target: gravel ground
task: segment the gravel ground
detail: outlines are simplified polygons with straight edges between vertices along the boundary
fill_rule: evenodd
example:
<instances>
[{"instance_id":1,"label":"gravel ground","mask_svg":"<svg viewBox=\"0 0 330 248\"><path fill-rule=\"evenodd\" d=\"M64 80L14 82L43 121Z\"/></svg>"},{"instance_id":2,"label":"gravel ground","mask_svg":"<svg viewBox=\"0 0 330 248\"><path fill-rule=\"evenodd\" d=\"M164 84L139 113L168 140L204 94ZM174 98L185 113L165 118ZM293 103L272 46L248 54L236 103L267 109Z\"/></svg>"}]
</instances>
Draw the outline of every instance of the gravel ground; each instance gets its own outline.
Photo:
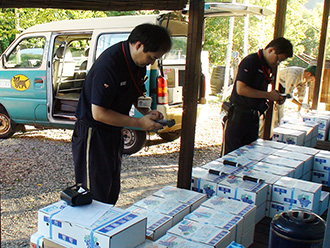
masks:
<instances>
[{"instance_id":1,"label":"gravel ground","mask_svg":"<svg viewBox=\"0 0 330 248\"><path fill-rule=\"evenodd\" d=\"M72 130L44 130L42 131L30 131L23 134L15 134L12 138L0 141L1 227L1 248L29 247L29 236L37 231L37 210L59 200L61 190L74 183L73 165L70 142ZM146 148L133 155L124 155L122 169L122 188L116 207L125 208L167 185L176 185L180 144L180 139L165 143L156 135L151 135ZM194 159L194 166L200 166L219 157L222 133L219 117L220 109L220 103L209 103L205 107L197 123L196 129Z\"/></svg>"}]
</instances>

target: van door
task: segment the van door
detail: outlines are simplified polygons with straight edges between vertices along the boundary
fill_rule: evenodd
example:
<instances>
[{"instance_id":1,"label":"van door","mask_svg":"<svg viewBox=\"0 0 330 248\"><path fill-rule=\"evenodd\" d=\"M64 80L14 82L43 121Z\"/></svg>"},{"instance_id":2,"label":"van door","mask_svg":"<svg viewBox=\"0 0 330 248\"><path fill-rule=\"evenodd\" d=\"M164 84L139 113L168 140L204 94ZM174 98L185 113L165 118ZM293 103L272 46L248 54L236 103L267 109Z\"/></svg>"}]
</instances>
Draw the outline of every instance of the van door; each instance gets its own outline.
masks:
<instances>
[{"instance_id":1,"label":"van door","mask_svg":"<svg viewBox=\"0 0 330 248\"><path fill-rule=\"evenodd\" d=\"M27 35L20 38L6 50L2 57L2 65L0 68L0 110L2 114L6 114L14 123L35 124L47 122L47 110L46 93L47 89L46 78L46 60L48 48L48 40L49 34L43 34Z\"/></svg>"}]
</instances>

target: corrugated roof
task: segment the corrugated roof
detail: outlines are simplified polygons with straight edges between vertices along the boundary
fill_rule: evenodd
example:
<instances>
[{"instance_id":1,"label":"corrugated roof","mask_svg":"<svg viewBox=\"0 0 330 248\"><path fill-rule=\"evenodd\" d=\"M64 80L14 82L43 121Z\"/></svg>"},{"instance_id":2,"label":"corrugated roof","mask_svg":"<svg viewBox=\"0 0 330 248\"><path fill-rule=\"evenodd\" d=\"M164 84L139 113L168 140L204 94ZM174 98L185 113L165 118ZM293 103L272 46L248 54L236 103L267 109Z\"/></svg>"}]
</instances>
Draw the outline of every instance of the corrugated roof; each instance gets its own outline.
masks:
<instances>
[{"instance_id":1,"label":"corrugated roof","mask_svg":"<svg viewBox=\"0 0 330 248\"><path fill-rule=\"evenodd\" d=\"M180 10L184 8L188 2L188 0L46 0L0 0L0 8L52 8L67 9L88 10L117 11L140 10Z\"/></svg>"}]
</instances>

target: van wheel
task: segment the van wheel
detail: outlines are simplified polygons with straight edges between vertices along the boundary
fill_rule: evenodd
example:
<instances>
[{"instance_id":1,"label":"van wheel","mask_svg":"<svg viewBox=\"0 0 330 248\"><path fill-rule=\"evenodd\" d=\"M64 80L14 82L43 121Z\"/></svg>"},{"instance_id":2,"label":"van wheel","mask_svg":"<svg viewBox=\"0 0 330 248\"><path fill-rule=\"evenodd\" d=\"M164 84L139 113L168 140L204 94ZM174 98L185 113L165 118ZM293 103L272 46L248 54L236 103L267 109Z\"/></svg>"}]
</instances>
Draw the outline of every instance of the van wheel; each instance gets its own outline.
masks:
<instances>
[{"instance_id":1,"label":"van wheel","mask_svg":"<svg viewBox=\"0 0 330 248\"><path fill-rule=\"evenodd\" d=\"M5 139L10 137L15 133L15 129L16 125L13 121L11 121L8 115L5 110L4 110L0 108L0 137L1 139Z\"/></svg>"},{"instance_id":2,"label":"van wheel","mask_svg":"<svg viewBox=\"0 0 330 248\"><path fill-rule=\"evenodd\" d=\"M137 152L142 149L146 142L146 132L132 129L125 129L125 128L121 131L123 132L124 144L124 148L123 153L126 154L132 154Z\"/></svg>"},{"instance_id":3,"label":"van wheel","mask_svg":"<svg viewBox=\"0 0 330 248\"><path fill-rule=\"evenodd\" d=\"M179 130L177 130L173 132L162 133L158 133L159 136L163 139L167 141L173 141L180 137L181 135L181 129Z\"/></svg>"}]
</instances>

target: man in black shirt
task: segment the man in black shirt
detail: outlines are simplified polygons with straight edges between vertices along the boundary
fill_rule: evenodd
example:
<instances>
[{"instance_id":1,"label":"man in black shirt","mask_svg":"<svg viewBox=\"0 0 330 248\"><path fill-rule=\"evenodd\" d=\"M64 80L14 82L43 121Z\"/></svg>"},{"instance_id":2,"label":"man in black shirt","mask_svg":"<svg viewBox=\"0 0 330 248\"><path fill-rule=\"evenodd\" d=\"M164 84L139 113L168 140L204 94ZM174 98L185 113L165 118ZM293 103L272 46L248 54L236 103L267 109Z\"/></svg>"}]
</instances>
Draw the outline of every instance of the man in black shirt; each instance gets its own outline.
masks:
<instances>
[{"instance_id":1,"label":"man in black shirt","mask_svg":"<svg viewBox=\"0 0 330 248\"><path fill-rule=\"evenodd\" d=\"M155 110L151 111L150 108L140 108L136 105L138 98L143 96L146 91L144 84L147 65L152 64L171 49L171 40L167 30L157 25L147 24L141 24L132 31L127 41L117 43L103 52L95 62L86 77L76 112L77 119L72 139L72 150L75 168L75 181L90 189L94 199L107 203L115 204L118 199L120 188L120 174L123 146L122 127L126 126L140 128L148 131L161 129L162 125L154 121L164 118L162 114ZM141 118L135 118L128 115L132 104L145 116Z\"/></svg>"},{"instance_id":2,"label":"man in black shirt","mask_svg":"<svg viewBox=\"0 0 330 248\"><path fill-rule=\"evenodd\" d=\"M243 59L239 66L237 75L230 99L232 106L224 123L224 135L222 147L222 156L238 148L254 141L258 138L259 122L259 117L267 110L267 100L276 101L283 105L285 99L276 89L268 91L268 85L272 82L273 78L272 72L275 71L280 62L293 55L293 48L291 42L284 38L280 37L270 42L265 49L261 49L257 53L251 54Z\"/></svg>"}]
</instances>

